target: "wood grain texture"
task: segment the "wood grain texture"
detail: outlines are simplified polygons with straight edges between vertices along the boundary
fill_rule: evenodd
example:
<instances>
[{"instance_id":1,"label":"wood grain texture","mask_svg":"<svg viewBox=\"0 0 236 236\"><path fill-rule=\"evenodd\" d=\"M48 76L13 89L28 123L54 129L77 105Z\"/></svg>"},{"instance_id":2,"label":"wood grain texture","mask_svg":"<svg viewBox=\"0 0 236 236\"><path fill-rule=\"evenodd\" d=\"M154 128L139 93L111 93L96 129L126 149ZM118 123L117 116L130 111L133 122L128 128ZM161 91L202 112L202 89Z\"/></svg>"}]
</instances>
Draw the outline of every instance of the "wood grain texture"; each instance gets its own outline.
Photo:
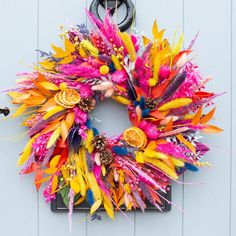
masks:
<instances>
[{"instance_id":1,"label":"wood grain texture","mask_svg":"<svg viewBox=\"0 0 236 236\"><path fill-rule=\"evenodd\" d=\"M184 14L184 29L186 42L190 42L196 33L200 30L199 38L195 46L197 56L195 60L199 65L204 77L211 75L214 79L207 87L208 89L219 93L227 90L227 94L216 100L217 106L216 118L213 122L226 130L218 135L210 135L205 137L205 141L211 149L204 159L212 162L212 167L203 169L196 174L188 173L185 176L185 181L188 182L204 183L202 184L184 186L184 208L186 212L183 223L183 235L190 236L200 235L205 236L210 235L214 232L215 236L229 235L230 191L230 145L231 141L230 136L231 106L230 108L231 96L231 31L231 21L230 17L231 13L231 9L230 0L220 1L211 0L207 1L201 0L197 1L185 1Z\"/></svg>"},{"instance_id":2,"label":"wood grain texture","mask_svg":"<svg viewBox=\"0 0 236 236\"><path fill-rule=\"evenodd\" d=\"M166 0L152 0L150 1L136 0L136 22L137 28L143 31L146 36L151 36L153 22L156 18L159 26L166 29L165 35L171 40L173 37L174 32L177 28L180 33L183 28L183 1L181 0L174 1ZM168 236L182 236L182 211L173 206L171 212L163 213L159 213L155 212L142 214L143 213L135 213L135 236L150 235L154 235L159 236L163 235ZM183 201L182 197L183 195L182 193L183 187L181 184L173 183L172 199L175 204L182 208Z\"/></svg>"},{"instance_id":3,"label":"wood grain texture","mask_svg":"<svg viewBox=\"0 0 236 236\"><path fill-rule=\"evenodd\" d=\"M0 127L0 156L1 166L0 177L1 181L0 200L0 219L1 235L16 235L37 236L38 227L37 204L37 194L33 185L31 176L27 176L20 178L18 174L19 170L16 166L16 162L18 158L19 154L26 143L26 139L24 135L25 129L17 125L21 122L19 119L9 121L3 120L1 114ZM1 55L0 64L0 71L1 75L0 90L15 86L16 73L23 70L28 70L28 64L36 60L36 54L34 50L37 44L37 0L27 1L28 0L16 1L12 0L6 1L0 0L0 27L1 31L0 48ZM0 107L9 106L13 113L16 108L9 104L10 99L3 93L0 93ZM20 64L20 60L24 60L24 65ZM26 228L26 222L31 226Z\"/></svg>"}]
</instances>

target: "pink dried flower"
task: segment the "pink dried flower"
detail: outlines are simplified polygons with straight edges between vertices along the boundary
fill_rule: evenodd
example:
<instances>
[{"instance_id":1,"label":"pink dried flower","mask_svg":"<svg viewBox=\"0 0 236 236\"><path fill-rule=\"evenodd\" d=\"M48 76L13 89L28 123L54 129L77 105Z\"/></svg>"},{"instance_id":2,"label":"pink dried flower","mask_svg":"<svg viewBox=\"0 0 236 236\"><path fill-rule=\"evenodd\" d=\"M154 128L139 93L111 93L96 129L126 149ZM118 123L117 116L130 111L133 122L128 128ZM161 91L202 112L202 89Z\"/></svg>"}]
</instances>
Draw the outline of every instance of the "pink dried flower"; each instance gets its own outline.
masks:
<instances>
[{"instance_id":1,"label":"pink dried flower","mask_svg":"<svg viewBox=\"0 0 236 236\"><path fill-rule=\"evenodd\" d=\"M74 107L73 110L75 118L75 123L78 124L85 124L88 118L88 114L77 107Z\"/></svg>"},{"instance_id":2,"label":"pink dried flower","mask_svg":"<svg viewBox=\"0 0 236 236\"><path fill-rule=\"evenodd\" d=\"M39 136L39 137L35 139L35 141L32 145L33 149L33 153L34 153L36 159L37 157L38 161L40 161L44 158L48 150L47 148L47 144L50 137L52 133L53 132L48 132L50 133L43 134Z\"/></svg>"},{"instance_id":3,"label":"pink dried flower","mask_svg":"<svg viewBox=\"0 0 236 236\"><path fill-rule=\"evenodd\" d=\"M201 84L202 78L199 73L197 69L198 69L198 67L190 62L188 62L184 68L184 69L186 72L186 78L184 82L178 89L175 94L173 98L188 97L193 97L194 93L196 90L201 88Z\"/></svg>"},{"instance_id":4,"label":"pink dried flower","mask_svg":"<svg viewBox=\"0 0 236 236\"><path fill-rule=\"evenodd\" d=\"M155 125L144 120L142 120L139 125L139 128L143 130L146 134L149 139L156 139L158 137L159 133L158 128L157 130L157 126L155 126Z\"/></svg>"},{"instance_id":5,"label":"pink dried flower","mask_svg":"<svg viewBox=\"0 0 236 236\"><path fill-rule=\"evenodd\" d=\"M115 71L112 75L112 81L119 84L122 83L127 80L128 76L125 70L121 70L119 71Z\"/></svg>"}]
</instances>

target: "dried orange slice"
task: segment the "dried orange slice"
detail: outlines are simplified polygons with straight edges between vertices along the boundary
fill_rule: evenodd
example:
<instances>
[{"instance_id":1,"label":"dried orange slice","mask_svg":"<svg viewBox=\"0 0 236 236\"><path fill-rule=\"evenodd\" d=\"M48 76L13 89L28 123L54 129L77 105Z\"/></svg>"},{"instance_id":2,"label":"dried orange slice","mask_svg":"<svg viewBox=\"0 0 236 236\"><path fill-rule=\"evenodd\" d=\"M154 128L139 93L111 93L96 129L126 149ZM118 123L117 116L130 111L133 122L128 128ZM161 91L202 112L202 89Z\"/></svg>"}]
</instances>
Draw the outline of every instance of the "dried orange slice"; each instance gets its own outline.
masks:
<instances>
[{"instance_id":1,"label":"dried orange slice","mask_svg":"<svg viewBox=\"0 0 236 236\"><path fill-rule=\"evenodd\" d=\"M66 89L62 91L61 91L55 95L54 99L56 102L58 104L66 108L70 108L74 107L75 104L79 103L80 99L80 95L76 90L72 89Z\"/></svg>"},{"instance_id":2,"label":"dried orange slice","mask_svg":"<svg viewBox=\"0 0 236 236\"><path fill-rule=\"evenodd\" d=\"M124 140L131 146L139 148L142 148L146 146L147 142L147 137L145 133L140 129L137 127L130 127L124 131L123 136Z\"/></svg>"},{"instance_id":3,"label":"dried orange slice","mask_svg":"<svg viewBox=\"0 0 236 236\"><path fill-rule=\"evenodd\" d=\"M61 101L60 97L61 93L60 92L56 94L54 98L54 99L57 104L69 109L74 107L74 105L67 105L62 102Z\"/></svg>"},{"instance_id":4,"label":"dried orange slice","mask_svg":"<svg viewBox=\"0 0 236 236\"><path fill-rule=\"evenodd\" d=\"M66 89L66 90L59 92L62 93L62 100L61 100L64 104L69 105L74 105L78 103L79 103L80 99L80 95L76 90L72 89Z\"/></svg>"}]
</instances>

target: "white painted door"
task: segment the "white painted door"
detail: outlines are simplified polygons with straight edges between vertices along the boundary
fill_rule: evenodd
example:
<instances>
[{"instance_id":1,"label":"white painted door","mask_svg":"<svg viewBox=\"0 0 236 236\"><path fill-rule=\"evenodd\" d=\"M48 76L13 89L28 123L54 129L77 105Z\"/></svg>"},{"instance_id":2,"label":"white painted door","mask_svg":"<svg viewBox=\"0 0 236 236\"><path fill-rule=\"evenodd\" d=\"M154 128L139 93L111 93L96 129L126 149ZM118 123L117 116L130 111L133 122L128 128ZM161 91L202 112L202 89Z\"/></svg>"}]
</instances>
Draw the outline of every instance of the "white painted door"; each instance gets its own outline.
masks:
<instances>
[{"instance_id":1,"label":"white painted door","mask_svg":"<svg viewBox=\"0 0 236 236\"><path fill-rule=\"evenodd\" d=\"M120 235L133 236L153 235L158 236L210 236L231 236L236 235L236 175L236 165L235 156L236 152L235 121L236 63L236 0L137 0L133 2L136 8L136 26L149 35L151 34L151 26L156 17L161 27L167 28L167 36L171 37L176 27L185 32L185 43L189 43L196 33L201 31L196 45L197 55L195 59L199 64L204 75L212 75L215 79L210 83L209 88L218 92L226 91L227 94L218 99L217 123L226 131L217 136L207 137L206 142L211 146L211 151L206 157L213 165L210 169L202 170L198 173L184 176L184 181L198 183L193 185L173 185L173 202L183 208L184 212L173 207L171 212L165 213L128 213L129 220L117 214L115 222L104 216L102 221L91 222L85 213L75 213L73 219L73 230L70 235L66 214L51 213L49 206L45 204L41 192L36 193L30 175L20 179L17 173L16 161L26 141L24 128L18 126L20 119L0 121L0 179L1 183L0 198L0 235L9 236L50 236L54 235L61 236L69 235L90 236ZM58 26L67 22L80 23L85 22L87 25L84 9L89 6L90 0L0 0L0 90L15 86L15 73L22 71L29 70L32 62L37 62L37 54L34 49L50 50L50 43L58 43ZM9 100L4 94L0 94L0 107L9 106L13 112L14 107L9 104ZM114 128L113 124L109 124L110 132L118 132L119 128ZM101 126L105 127L105 123L108 118L104 114ZM123 118L121 125L126 126L126 120ZM116 107L112 109L120 109Z\"/></svg>"}]
</instances>

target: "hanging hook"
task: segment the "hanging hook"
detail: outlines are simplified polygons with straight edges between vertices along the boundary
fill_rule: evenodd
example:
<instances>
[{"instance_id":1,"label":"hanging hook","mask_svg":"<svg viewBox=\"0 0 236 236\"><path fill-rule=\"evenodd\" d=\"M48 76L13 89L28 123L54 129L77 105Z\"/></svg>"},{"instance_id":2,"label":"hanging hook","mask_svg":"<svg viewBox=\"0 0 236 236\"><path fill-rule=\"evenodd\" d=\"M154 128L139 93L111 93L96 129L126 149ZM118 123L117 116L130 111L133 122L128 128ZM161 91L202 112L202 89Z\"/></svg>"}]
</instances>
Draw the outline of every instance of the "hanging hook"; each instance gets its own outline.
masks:
<instances>
[{"instance_id":1,"label":"hanging hook","mask_svg":"<svg viewBox=\"0 0 236 236\"><path fill-rule=\"evenodd\" d=\"M107 6L108 10L109 9L111 15L113 15L118 8L124 3L126 7L126 15L124 19L119 23L118 24L120 30L123 31L127 30L131 25L133 20L134 14L134 5L131 0L93 0L90 6L89 11L102 21L102 20L98 12L98 8L100 4L105 10Z\"/></svg>"},{"instance_id":2,"label":"hanging hook","mask_svg":"<svg viewBox=\"0 0 236 236\"><path fill-rule=\"evenodd\" d=\"M4 116L7 116L10 112L9 108L7 107L3 108L0 108L0 114L4 114Z\"/></svg>"}]
</instances>

